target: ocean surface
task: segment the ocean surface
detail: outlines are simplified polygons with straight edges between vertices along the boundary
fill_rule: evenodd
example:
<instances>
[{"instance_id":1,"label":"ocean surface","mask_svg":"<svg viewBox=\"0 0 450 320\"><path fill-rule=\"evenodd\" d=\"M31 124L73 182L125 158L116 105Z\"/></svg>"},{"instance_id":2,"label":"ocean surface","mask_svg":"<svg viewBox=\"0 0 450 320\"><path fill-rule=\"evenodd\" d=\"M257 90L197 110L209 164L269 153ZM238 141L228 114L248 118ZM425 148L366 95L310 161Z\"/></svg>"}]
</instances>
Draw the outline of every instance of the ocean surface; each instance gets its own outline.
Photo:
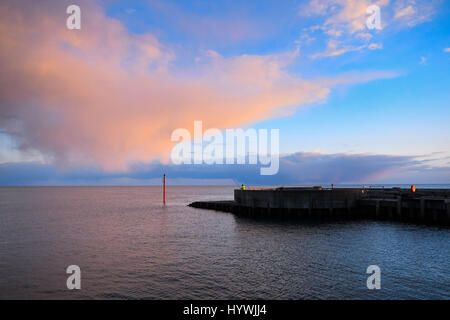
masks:
<instances>
[{"instance_id":1,"label":"ocean surface","mask_svg":"<svg viewBox=\"0 0 450 320\"><path fill-rule=\"evenodd\" d=\"M231 214L186 207L191 201L233 199L233 187L167 187L167 207L162 207L162 191L160 187L2 187L0 191L0 299L450 299L450 229L399 223L377 222L316 223L260 221L237 217ZM78 265L81 269L81 290L68 290L66 268L70 265ZM378 265L381 270L381 290L369 290L366 286L368 265Z\"/></svg>"}]
</instances>

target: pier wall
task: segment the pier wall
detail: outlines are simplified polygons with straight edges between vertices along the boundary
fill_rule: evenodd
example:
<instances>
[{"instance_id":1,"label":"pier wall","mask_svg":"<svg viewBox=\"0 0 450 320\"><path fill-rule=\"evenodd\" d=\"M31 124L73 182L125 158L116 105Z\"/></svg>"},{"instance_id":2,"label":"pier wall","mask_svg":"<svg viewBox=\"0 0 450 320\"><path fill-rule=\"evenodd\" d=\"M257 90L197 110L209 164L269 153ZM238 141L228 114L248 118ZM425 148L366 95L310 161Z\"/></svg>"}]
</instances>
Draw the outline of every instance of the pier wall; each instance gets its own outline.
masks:
<instances>
[{"instance_id":1,"label":"pier wall","mask_svg":"<svg viewBox=\"0 0 450 320\"><path fill-rule=\"evenodd\" d=\"M355 189L351 188L339 189L302 188L280 188L276 189L246 190L234 190L235 201L218 201L196 202L189 204L193 207L227 212L231 212L237 215L259 218L267 217L271 218L306 219L324 220L329 219L365 219L403 221L444 225L450 225L450 193L448 189L420 190L413 194L407 189Z\"/></svg>"},{"instance_id":2,"label":"pier wall","mask_svg":"<svg viewBox=\"0 0 450 320\"><path fill-rule=\"evenodd\" d=\"M316 188L284 188L282 189L252 190L234 190L234 198L237 203L243 206L257 208L267 208L280 209L284 208L297 209L329 209L350 208L355 206L357 200L361 199L364 192L360 189L330 189L324 190Z\"/></svg>"}]
</instances>

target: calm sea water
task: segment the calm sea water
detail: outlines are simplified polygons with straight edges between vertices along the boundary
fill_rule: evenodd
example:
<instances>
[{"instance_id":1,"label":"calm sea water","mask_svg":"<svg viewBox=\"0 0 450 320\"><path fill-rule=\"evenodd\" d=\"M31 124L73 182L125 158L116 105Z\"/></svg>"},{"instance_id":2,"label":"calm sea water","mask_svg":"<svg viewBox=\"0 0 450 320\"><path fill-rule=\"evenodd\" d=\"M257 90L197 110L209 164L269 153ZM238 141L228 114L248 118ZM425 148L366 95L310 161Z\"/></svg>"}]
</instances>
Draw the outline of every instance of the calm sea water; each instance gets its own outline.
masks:
<instances>
[{"instance_id":1,"label":"calm sea water","mask_svg":"<svg viewBox=\"0 0 450 320\"><path fill-rule=\"evenodd\" d=\"M231 214L190 208L185 205L195 200L232 199L233 187L168 187L168 206L161 207L161 187L38 187L34 188L0 188L0 299L53 299L260 299L450 299L450 229L391 223L366 222L330 223L304 223L257 221L236 217ZM82 274L81 290L67 290L65 269L72 264L80 266ZM374 264L381 267L381 290L367 290L366 285L366 267Z\"/></svg>"}]
</instances>

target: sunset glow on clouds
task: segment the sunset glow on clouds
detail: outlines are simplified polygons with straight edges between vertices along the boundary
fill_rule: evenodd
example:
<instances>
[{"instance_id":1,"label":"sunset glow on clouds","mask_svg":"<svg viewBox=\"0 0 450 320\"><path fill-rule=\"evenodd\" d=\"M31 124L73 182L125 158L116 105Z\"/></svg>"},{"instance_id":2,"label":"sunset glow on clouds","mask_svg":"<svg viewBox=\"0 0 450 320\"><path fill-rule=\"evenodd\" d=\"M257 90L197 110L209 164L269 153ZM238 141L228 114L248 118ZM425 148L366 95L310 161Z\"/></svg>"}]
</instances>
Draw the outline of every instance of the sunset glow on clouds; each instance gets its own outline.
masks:
<instances>
[{"instance_id":1,"label":"sunset glow on clouds","mask_svg":"<svg viewBox=\"0 0 450 320\"><path fill-rule=\"evenodd\" d=\"M265 118L278 108L320 101L327 97L330 88L319 81L306 81L283 70L298 55L298 51L267 55L243 55L224 59L218 52L210 51L205 54L204 63L186 74L183 70L171 69L169 65L176 57L169 47L164 46L151 34L136 35L128 32L120 22L105 17L100 7L89 5L84 6L83 32L72 32L64 27L56 16L55 8L28 2L25 9L2 9L1 23L4 36L1 41L4 78L8 83L2 84L2 95L8 110L1 111L16 120L13 124L20 127L19 135L22 140L62 161L93 160L108 168L121 168L130 160L151 160L155 157L165 157L172 146L169 134L176 128L190 128L194 120L201 119L211 127L223 128L246 125ZM35 44L32 50L28 49L31 44Z\"/></svg>"},{"instance_id":2,"label":"sunset glow on clouds","mask_svg":"<svg viewBox=\"0 0 450 320\"><path fill-rule=\"evenodd\" d=\"M302 2L303 14L310 18L315 16L323 20L319 30L303 28L310 38L321 36L326 49L321 45L309 47L293 39L281 50L232 49L238 53L223 52L211 42L211 48L205 49L209 40L202 44L202 49L192 53L184 39L179 43L170 41L158 31L133 32L126 23L107 11L103 2L81 1L76 2L82 9L82 30L68 30L65 25L67 1L2 1L0 5L0 122L1 132L16 144L15 148L24 154L22 161L27 161L27 152L36 152L42 156L45 162L65 168L84 166L93 166L109 172L129 170L134 163L168 162L173 143L170 139L171 132L178 128L192 129L193 120L202 120L207 127L221 129L247 126L292 114L306 106L327 104L334 89L402 77L408 72L403 68L369 66L322 72L304 74L298 64L311 59L318 60L365 51L383 51L385 47L375 33L369 34L365 27L366 8L370 1L325 1L314 0ZM151 1L151 7L159 5L158 10L184 18L191 16L201 17L199 24L192 23L187 32L198 41L209 37L201 33L202 28L210 26L232 46L236 46L246 39L263 39L264 35L257 31L257 23L243 18L229 21L182 11L181 5ZM376 1L382 8L389 8L390 15L383 25L383 31L394 25L399 30L412 27L432 18L435 8L415 1L399 1L392 5L388 0ZM137 15L137 10L129 3L124 15ZM2 154L10 154L8 147ZM188 21L179 21L185 27ZM205 178L216 178L216 174Z\"/></svg>"}]
</instances>

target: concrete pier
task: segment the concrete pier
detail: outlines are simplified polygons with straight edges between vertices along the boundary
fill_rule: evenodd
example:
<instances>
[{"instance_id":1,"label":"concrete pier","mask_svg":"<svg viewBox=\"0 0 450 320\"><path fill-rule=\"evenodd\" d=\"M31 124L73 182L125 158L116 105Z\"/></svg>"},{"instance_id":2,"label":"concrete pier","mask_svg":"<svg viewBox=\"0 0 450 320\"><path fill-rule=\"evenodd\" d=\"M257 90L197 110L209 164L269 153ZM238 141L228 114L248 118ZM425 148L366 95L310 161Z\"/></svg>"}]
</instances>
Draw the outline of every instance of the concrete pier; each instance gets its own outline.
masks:
<instances>
[{"instance_id":1,"label":"concrete pier","mask_svg":"<svg viewBox=\"0 0 450 320\"><path fill-rule=\"evenodd\" d=\"M218 201L196 202L189 204L193 207L228 212L239 215L255 217L315 219L368 219L402 221L437 224L442 225L450 225L450 189L417 189L414 193L407 189L394 188L386 189L341 188L331 189L325 189L321 187L301 187L297 188L286 188L264 189L234 190L234 201Z\"/></svg>"}]
</instances>

